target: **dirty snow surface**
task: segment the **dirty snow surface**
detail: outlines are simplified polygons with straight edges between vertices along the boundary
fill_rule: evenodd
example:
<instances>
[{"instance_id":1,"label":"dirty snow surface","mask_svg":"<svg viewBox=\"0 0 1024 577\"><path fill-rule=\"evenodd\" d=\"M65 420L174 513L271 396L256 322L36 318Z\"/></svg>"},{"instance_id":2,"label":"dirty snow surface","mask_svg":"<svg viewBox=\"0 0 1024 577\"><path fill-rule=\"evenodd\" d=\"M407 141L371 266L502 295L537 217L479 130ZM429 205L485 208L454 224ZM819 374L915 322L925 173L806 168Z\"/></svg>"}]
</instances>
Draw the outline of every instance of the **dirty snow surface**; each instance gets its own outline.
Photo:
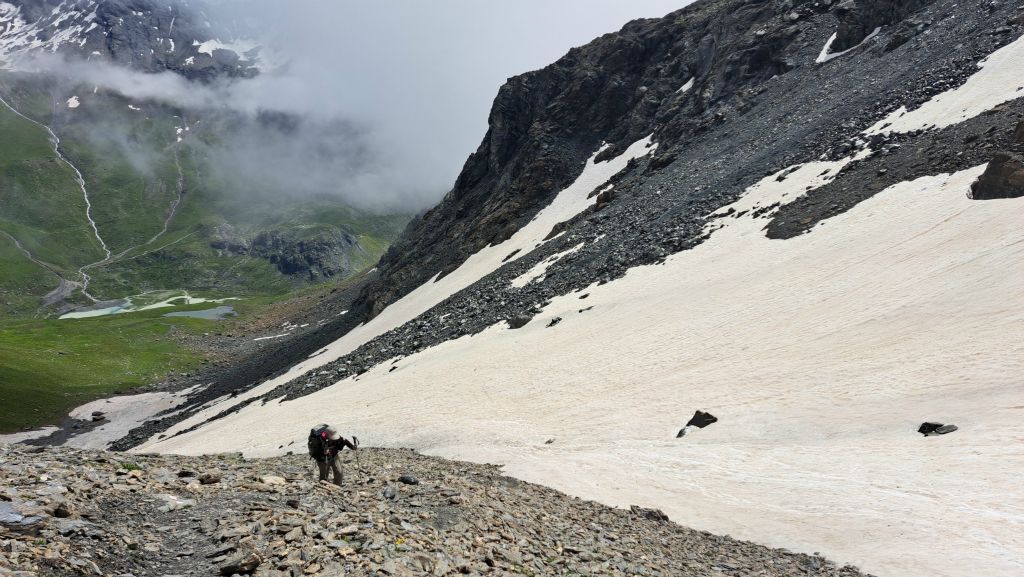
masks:
<instances>
[{"instance_id":1,"label":"dirty snow surface","mask_svg":"<svg viewBox=\"0 0 1024 577\"><path fill-rule=\"evenodd\" d=\"M795 550L820 553L880 575L923 576L1024 575L1024 493L1018 475L1024 468L1024 241L1024 199L971 201L965 193L984 166L964 171L899 183L799 237L784 241L766 239L762 230L771 214L714 217L710 240L657 266L639 267L613 282L556 299L524 329L510 330L503 325L403 358L389 374L389 364L295 401L256 403L189 433L142 446L139 450L196 454L240 449L251 455L277 455L302 439L314 421L333 422L371 444L410 447L444 457L505 464L508 474L611 504L657 506L681 524ZM821 162L800 167L781 183L769 175L735 204L738 210L792 200L802 190L826 183ZM697 408L713 413L720 421L677 440L675 435ZM922 437L915 429L924 420L956 423L961 430L942 437ZM557 327L544 328L555 315L565 318ZM595 308L578 314L581 301Z\"/></svg>"},{"instance_id":2,"label":"dirty snow surface","mask_svg":"<svg viewBox=\"0 0 1024 577\"><path fill-rule=\"evenodd\" d=\"M96 428L72 437L65 445L85 449L106 449L113 442L123 437L135 427L165 411L170 411L182 403L185 396L194 389L187 389L177 393L153 392L121 396L97 400L78 407L69 414L71 418L87 421L91 420L94 411L101 412L106 416L106 420Z\"/></svg>"}]
</instances>

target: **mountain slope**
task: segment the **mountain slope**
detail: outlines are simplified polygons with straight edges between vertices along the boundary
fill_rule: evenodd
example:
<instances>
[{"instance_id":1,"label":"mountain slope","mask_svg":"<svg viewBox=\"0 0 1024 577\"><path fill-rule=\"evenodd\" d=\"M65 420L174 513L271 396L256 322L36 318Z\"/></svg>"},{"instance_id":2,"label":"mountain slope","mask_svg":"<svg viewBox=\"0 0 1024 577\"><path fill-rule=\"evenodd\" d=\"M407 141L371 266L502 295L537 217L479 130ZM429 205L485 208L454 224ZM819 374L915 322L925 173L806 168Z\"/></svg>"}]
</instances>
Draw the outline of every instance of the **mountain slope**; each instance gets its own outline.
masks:
<instances>
[{"instance_id":1,"label":"mountain slope","mask_svg":"<svg viewBox=\"0 0 1024 577\"><path fill-rule=\"evenodd\" d=\"M444 201L408 227L355 303L344 336L307 356L285 349L263 379L193 391L182 404L113 445L189 454L237 450L253 455L281 454L310 418L337 423L380 445L414 447L429 454L505 464L513 475L607 503L656 505L689 525L853 562L872 572L916 575L1015 574L1024 555L1007 519L1020 515L1013 490L1024 456L1013 441L1021 398L1021 198L976 201L968 195L996 151L1023 152L1017 128L1024 116L1019 86L1024 58L1024 16L1014 5L866 0L839 4L718 1L700 2L660 20L639 21L572 52L552 67L508 81L495 102L489 133ZM718 424L676 440L675 434L698 408L719 416ZM934 419L961 424L957 435L925 439L914 433L921 422Z\"/></svg>"}]
</instances>

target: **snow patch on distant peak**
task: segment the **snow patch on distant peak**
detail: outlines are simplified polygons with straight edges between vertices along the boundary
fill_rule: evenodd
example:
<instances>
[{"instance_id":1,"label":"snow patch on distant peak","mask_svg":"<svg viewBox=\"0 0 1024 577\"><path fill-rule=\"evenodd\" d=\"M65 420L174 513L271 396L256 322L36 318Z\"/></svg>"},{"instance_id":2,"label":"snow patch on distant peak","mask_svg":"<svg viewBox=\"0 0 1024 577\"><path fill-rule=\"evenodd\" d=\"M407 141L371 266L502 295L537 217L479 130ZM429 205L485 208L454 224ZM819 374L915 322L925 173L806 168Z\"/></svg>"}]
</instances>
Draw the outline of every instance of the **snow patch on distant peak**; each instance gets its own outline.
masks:
<instances>
[{"instance_id":1,"label":"snow patch on distant peak","mask_svg":"<svg viewBox=\"0 0 1024 577\"><path fill-rule=\"evenodd\" d=\"M212 57L214 51L222 49L234 52L240 56L247 56L248 53L259 47L259 44L249 40L237 39L227 43L223 42L218 39L213 39L202 42L194 41L192 45L197 47L197 53L206 54Z\"/></svg>"},{"instance_id":2,"label":"snow patch on distant peak","mask_svg":"<svg viewBox=\"0 0 1024 577\"><path fill-rule=\"evenodd\" d=\"M695 81L695 77L691 77L681 88L677 90L677 93L682 94L688 92L693 86Z\"/></svg>"},{"instance_id":3,"label":"snow patch on distant peak","mask_svg":"<svg viewBox=\"0 0 1024 577\"><path fill-rule=\"evenodd\" d=\"M73 96L67 99L67 107L72 109L80 107L80 101L78 96Z\"/></svg>"},{"instance_id":4,"label":"snow patch on distant peak","mask_svg":"<svg viewBox=\"0 0 1024 577\"><path fill-rule=\"evenodd\" d=\"M95 11L87 15L75 9L78 3L63 2L54 8L50 14L29 22L25 19L20 6L16 6L8 2L0 2L0 69L10 69L18 56L33 52L57 52L62 45L74 43L84 47L87 33L96 27L95 22L91 22L87 30L85 23L95 19Z\"/></svg>"}]
</instances>

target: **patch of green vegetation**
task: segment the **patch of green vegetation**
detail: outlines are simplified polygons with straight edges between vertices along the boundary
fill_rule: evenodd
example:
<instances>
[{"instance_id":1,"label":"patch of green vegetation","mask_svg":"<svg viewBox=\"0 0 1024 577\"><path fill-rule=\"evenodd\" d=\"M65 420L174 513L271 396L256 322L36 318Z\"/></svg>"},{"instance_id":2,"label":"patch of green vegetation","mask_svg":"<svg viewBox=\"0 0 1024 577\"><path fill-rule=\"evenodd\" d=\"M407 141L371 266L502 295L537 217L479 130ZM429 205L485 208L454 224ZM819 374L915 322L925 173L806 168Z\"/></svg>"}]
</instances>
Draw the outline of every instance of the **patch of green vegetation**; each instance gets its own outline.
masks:
<instances>
[{"instance_id":1,"label":"patch of green vegetation","mask_svg":"<svg viewBox=\"0 0 1024 577\"><path fill-rule=\"evenodd\" d=\"M5 321L0 327L0 404L4 409L0 414L0 431L13 431L24 427L57 422L72 408L97 398L154 382L171 371L189 371L203 361L199 355L184 348L174 338L177 332L196 333L208 330L211 322L198 319L161 317L166 310L155 310L131 314L69 320L40 319Z\"/></svg>"},{"instance_id":2,"label":"patch of green vegetation","mask_svg":"<svg viewBox=\"0 0 1024 577\"><path fill-rule=\"evenodd\" d=\"M94 195L92 215L107 245L116 254L133 247L143 245L160 232L178 193L179 174L175 160L179 148L176 142L176 128L185 122L170 114L150 115L129 108L122 98L91 95L76 109L59 108L52 121L61 137L61 145L65 155L77 166Z\"/></svg>"},{"instance_id":3,"label":"patch of green vegetation","mask_svg":"<svg viewBox=\"0 0 1024 577\"><path fill-rule=\"evenodd\" d=\"M85 201L71 168L57 158L44 128L18 116L5 106L0 106L0 185L0 229L15 237L37 258L51 264L70 275L80 266L103 258L104 254L85 217Z\"/></svg>"},{"instance_id":4,"label":"patch of green vegetation","mask_svg":"<svg viewBox=\"0 0 1024 577\"><path fill-rule=\"evenodd\" d=\"M12 317L18 315L31 315L40 307L40 301L38 295L45 294L57 286L58 281L57 277L29 259L16 246L10 238L0 232L0 263L2 263L2 271L0 283L0 317Z\"/></svg>"},{"instance_id":5,"label":"patch of green vegetation","mask_svg":"<svg viewBox=\"0 0 1024 577\"><path fill-rule=\"evenodd\" d=\"M134 463L130 462L121 462L121 468L127 471L141 470L140 466Z\"/></svg>"}]
</instances>

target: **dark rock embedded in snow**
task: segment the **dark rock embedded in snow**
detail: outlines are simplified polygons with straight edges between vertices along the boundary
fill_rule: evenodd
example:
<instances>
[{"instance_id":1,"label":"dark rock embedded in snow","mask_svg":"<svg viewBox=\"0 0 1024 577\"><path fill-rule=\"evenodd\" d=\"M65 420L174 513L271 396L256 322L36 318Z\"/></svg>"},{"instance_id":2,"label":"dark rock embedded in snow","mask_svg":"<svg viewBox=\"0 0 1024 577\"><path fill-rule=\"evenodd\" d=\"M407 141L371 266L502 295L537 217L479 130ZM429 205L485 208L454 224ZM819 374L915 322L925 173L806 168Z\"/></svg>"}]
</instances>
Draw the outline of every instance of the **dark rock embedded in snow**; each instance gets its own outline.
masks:
<instances>
[{"instance_id":1,"label":"dark rock embedded in snow","mask_svg":"<svg viewBox=\"0 0 1024 577\"><path fill-rule=\"evenodd\" d=\"M690 430L704 428L718 421L718 418L711 414L698 409L687 423L684 428L679 431L676 438L683 438Z\"/></svg>"},{"instance_id":2,"label":"dark rock embedded in snow","mask_svg":"<svg viewBox=\"0 0 1024 577\"><path fill-rule=\"evenodd\" d=\"M971 187L971 198L978 200L983 200L1016 198L1024 196L1024 156L1002 152L998 152L993 157L985 171Z\"/></svg>"},{"instance_id":3,"label":"dark rock embedded in snow","mask_svg":"<svg viewBox=\"0 0 1024 577\"><path fill-rule=\"evenodd\" d=\"M697 410L691 419L688 421L687 426L696 426L700 428L703 428L718 421L717 417L709 413L699 410Z\"/></svg>"},{"instance_id":4,"label":"dark rock embedded in snow","mask_svg":"<svg viewBox=\"0 0 1024 577\"><path fill-rule=\"evenodd\" d=\"M945 424L930 422L925 422L920 425L918 432L926 436L934 436L946 434L956 431L958 427L952 424Z\"/></svg>"},{"instance_id":5,"label":"dark rock embedded in snow","mask_svg":"<svg viewBox=\"0 0 1024 577\"><path fill-rule=\"evenodd\" d=\"M518 329L523 327L531 321L533 317L523 316L517 316L507 320L510 329Z\"/></svg>"}]
</instances>

